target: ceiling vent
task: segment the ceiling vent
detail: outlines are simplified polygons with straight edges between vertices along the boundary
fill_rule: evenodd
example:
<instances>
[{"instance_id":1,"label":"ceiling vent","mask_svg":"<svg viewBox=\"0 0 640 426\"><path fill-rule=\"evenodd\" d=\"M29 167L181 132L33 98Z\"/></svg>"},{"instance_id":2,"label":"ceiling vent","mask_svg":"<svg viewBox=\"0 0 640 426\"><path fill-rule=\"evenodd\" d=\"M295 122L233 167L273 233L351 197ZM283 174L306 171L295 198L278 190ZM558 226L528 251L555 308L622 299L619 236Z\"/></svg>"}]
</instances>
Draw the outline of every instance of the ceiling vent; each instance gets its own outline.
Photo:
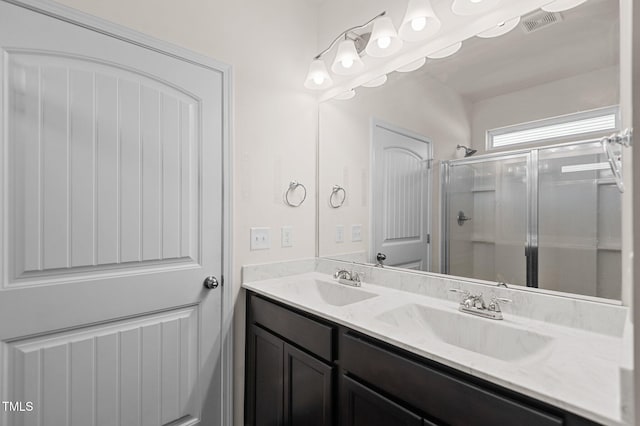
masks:
<instances>
[{"instance_id":1,"label":"ceiling vent","mask_svg":"<svg viewBox=\"0 0 640 426\"><path fill-rule=\"evenodd\" d=\"M539 10L523 17L520 23L522 29L525 34L533 33L547 27L558 23L563 21L563 16L559 13L548 12L541 10Z\"/></svg>"}]
</instances>

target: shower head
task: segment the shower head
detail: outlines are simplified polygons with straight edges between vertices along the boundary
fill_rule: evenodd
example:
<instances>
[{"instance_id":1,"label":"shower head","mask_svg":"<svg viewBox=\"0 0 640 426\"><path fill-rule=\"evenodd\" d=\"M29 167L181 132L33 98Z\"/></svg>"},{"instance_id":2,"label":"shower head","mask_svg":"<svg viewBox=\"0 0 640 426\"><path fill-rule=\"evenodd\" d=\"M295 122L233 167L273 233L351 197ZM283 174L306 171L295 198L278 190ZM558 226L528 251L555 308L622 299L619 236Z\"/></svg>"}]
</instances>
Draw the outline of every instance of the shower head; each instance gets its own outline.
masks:
<instances>
[{"instance_id":1,"label":"shower head","mask_svg":"<svg viewBox=\"0 0 640 426\"><path fill-rule=\"evenodd\" d=\"M472 149L468 147L461 145L457 144L457 149L464 149L465 152L464 157L469 157L476 153L477 151L476 149Z\"/></svg>"}]
</instances>

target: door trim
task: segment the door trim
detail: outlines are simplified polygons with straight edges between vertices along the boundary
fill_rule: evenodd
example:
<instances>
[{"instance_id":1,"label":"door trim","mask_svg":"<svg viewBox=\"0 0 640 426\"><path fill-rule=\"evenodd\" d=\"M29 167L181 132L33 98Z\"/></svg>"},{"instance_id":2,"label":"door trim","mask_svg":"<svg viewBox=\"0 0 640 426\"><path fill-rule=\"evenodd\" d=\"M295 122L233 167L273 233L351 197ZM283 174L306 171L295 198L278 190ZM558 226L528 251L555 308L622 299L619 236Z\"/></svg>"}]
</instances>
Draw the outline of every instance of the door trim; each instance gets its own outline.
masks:
<instances>
[{"instance_id":1,"label":"door trim","mask_svg":"<svg viewBox=\"0 0 640 426\"><path fill-rule=\"evenodd\" d=\"M428 169L429 188L427 196L428 214L426 229L427 234L432 237L432 216L431 211L432 207L433 179L433 142L425 136L395 125L389 123L372 116L370 127L370 151L369 184L369 195L368 197L370 205L369 214L369 254L371 263L375 263L374 218L373 200L374 192L374 187L372 183L375 160L375 143L374 136L376 127L380 127L395 133L423 142L427 145L429 160L432 164ZM432 239L428 246L428 255L425 263L427 271L431 271L432 263Z\"/></svg>"},{"instance_id":2,"label":"door trim","mask_svg":"<svg viewBox=\"0 0 640 426\"><path fill-rule=\"evenodd\" d=\"M222 207L222 274L227 285L222 286L221 338L222 342L221 349L222 385L221 393L223 397L221 419L221 424L229 425L233 424L233 307L232 232L232 201L231 197L232 183L232 161L231 127L233 120L231 115L232 107L231 91L232 87L232 69L230 65L190 50L103 19L48 0L0 0L4 2L28 9L102 34L165 55L220 73L222 81ZM0 241L0 253L6 256L6 247L1 247L4 242ZM5 217L2 224L6 229ZM7 205L1 199L0 204ZM0 121L0 128L4 126Z\"/></svg>"}]
</instances>

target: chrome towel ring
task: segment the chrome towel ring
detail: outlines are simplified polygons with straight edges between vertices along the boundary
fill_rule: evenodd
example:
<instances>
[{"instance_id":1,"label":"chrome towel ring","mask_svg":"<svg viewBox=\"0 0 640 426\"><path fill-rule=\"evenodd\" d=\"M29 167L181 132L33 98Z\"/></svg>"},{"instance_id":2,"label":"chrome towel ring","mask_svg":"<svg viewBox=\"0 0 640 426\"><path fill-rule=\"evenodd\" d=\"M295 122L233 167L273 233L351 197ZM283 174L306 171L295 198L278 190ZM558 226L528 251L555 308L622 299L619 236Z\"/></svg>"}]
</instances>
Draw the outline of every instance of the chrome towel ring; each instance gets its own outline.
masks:
<instances>
[{"instance_id":1,"label":"chrome towel ring","mask_svg":"<svg viewBox=\"0 0 640 426\"><path fill-rule=\"evenodd\" d=\"M334 185L331 193L329 199L329 203L331 207L335 209L341 207L344 203L346 199L346 190L339 185ZM342 193L341 198L338 194Z\"/></svg>"},{"instance_id":2,"label":"chrome towel ring","mask_svg":"<svg viewBox=\"0 0 640 426\"><path fill-rule=\"evenodd\" d=\"M305 201L307 194L306 188L303 184L296 181L291 181L287 190L284 195L285 203L292 207L299 207ZM300 187L303 191L302 199L297 203L290 200L290 198L293 194Z\"/></svg>"}]
</instances>

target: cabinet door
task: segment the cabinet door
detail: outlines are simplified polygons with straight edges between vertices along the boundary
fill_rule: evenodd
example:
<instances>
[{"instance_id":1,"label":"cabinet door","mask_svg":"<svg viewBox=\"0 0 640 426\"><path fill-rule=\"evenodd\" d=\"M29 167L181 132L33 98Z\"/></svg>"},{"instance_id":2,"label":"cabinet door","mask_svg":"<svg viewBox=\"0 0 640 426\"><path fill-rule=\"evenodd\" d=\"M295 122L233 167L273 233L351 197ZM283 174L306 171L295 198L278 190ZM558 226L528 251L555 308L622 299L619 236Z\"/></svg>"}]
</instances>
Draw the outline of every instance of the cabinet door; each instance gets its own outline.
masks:
<instances>
[{"instance_id":1,"label":"cabinet door","mask_svg":"<svg viewBox=\"0 0 640 426\"><path fill-rule=\"evenodd\" d=\"M284 348L284 372L285 376L284 397L285 424L289 426L329 426L333 425L332 416L332 383L333 367L285 343Z\"/></svg>"},{"instance_id":2,"label":"cabinet door","mask_svg":"<svg viewBox=\"0 0 640 426\"><path fill-rule=\"evenodd\" d=\"M284 357L284 342L278 338L256 326L251 324L247 341L247 395L246 424L258 426L281 426L283 422L283 395L284 385L283 381L284 373L283 363Z\"/></svg>"},{"instance_id":3,"label":"cabinet door","mask_svg":"<svg viewBox=\"0 0 640 426\"><path fill-rule=\"evenodd\" d=\"M341 381L341 387L340 391L342 404L341 408L342 426L422 426L422 418L378 394L370 389L354 381L346 376L342 376Z\"/></svg>"}]
</instances>

